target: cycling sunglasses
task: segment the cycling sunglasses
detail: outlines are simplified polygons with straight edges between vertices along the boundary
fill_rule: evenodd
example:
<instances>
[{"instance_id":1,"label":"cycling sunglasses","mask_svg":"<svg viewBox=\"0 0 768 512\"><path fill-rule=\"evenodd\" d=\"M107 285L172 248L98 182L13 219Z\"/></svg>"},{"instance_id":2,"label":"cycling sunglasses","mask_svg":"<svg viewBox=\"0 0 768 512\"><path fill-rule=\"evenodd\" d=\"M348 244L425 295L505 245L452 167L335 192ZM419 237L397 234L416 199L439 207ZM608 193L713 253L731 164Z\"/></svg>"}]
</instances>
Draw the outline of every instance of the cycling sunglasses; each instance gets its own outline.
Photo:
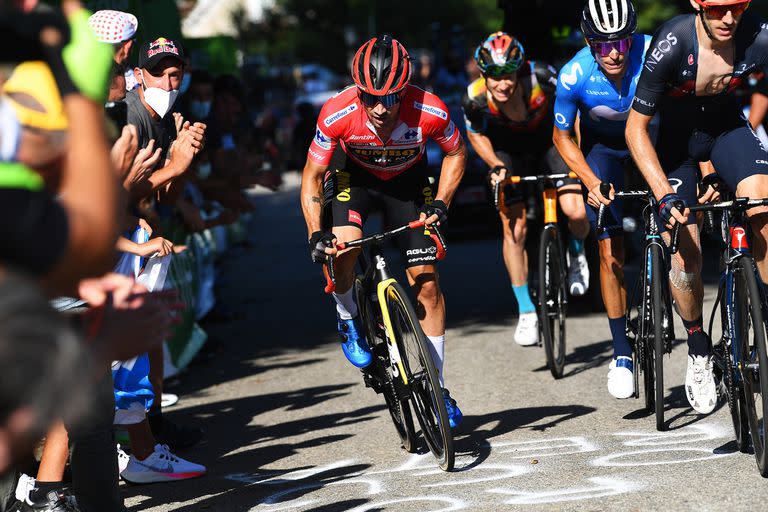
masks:
<instances>
[{"instance_id":1,"label":"cycling sunglasses","mask_svg":"<svg viewBox=\"0 0 768 512\"><path fill-rule=\"evenodd\" d=\"M385 95L374 95L358 89L358 96L363 104L368 107L374 107L380 102L384 107L388 109L399 103L402 98L402 92L397 92Z\"/></svg>"},{"instance_id":2,"label":"cycling sunglasses","mask_svg":"<svg viewBox=\"0 0 768 512\"><path fill-rule=\"evenodd\" d=\"M748 8L752 0L734 0L724 3L713 3L712 1L702 0L695 0L702 8L706 16L716 19L721 19L725 17L729 11L731 12L734 17L740 17Z\"/></svg>"},{"instance_id":3,"label":"cycling sunglasses","mask_svg":"<svg viewBox=\"0 0 768 512\"><path fill-rule=\"evenodd\" d=\"M520 64L517 62L509 62L502 66L494 64L487 65L484 71L484 76L489 76L493 78L497 78L510 75L516 74L520 67Z\"/></svg>"},{"instance_id":4,"label":"cycling sunglasses","mask_svg":"<svg viewBox=\"0 0 768 512\"><path fill-rule=\"evenodd\" d=\"M632 37L628 37L623 39L612 41L596 41L590 42L590 46L595 53L599 54L602 58L608 57L615 49L619 54L624 54L628 52L631 46Z\"/></svg>"}]
</instances>

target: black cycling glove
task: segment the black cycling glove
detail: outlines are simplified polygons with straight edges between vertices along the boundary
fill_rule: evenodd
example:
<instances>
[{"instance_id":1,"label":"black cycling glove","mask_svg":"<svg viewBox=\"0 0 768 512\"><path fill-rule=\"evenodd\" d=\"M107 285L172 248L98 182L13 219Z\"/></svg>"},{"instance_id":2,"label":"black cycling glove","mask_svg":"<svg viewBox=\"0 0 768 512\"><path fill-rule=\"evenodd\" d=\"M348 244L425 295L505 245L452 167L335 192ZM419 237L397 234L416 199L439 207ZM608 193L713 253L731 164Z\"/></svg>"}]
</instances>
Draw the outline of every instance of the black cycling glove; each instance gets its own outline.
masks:
<instances>
[{"instance_id":1,"label":"black cycling glove","mask_svg":"<svg viewBox=\"0 0 768 512\"><path fill-rule=\"evenodd\" d=\"M437 223L440 224L446 222L448 217L448 207L443 200L434 200L429 204L425 204L420 208L419 213L424 213L428 219L430 217L433 215L437 215L438 219Z\"/></svg>"},{"instance_id":2,"label":"black cycling glove","mask_svg":"<svg viewBox=\"0 0 768 512\"><path fill-rule=\"evenodd\" d=\"M710 187L715 191L720 191L724 184L723 180L715 173L711 173L701 179L701 183L699 197L703 196Z\"/></svg>"},{"instance_id":3,"label":"black cycling glove","mask_svg":"<svg viewBox=\"0 0 768 512\"><path fill-rule=\"evenodd\" d=\"M682 214L686 207L685 201L676 193L665 194L659 201L658 208L659 216L664 224L669 225L671 224L672 214L672 209L675 208Z\"/></svg>"},{"instance_id":4,"label":"black cycling glove","mask_svg":"<svg viewBox=\"0 0 768 512\"><path fill-rule=\"evenodd\" d=\"M335 245L334 241L336 237L332 233L321 231L314 231L309 240L310 257L314 263L323 264L327 262L328 255L324 252L325 248L333 248Z\"/></svg>"}]
</instances>

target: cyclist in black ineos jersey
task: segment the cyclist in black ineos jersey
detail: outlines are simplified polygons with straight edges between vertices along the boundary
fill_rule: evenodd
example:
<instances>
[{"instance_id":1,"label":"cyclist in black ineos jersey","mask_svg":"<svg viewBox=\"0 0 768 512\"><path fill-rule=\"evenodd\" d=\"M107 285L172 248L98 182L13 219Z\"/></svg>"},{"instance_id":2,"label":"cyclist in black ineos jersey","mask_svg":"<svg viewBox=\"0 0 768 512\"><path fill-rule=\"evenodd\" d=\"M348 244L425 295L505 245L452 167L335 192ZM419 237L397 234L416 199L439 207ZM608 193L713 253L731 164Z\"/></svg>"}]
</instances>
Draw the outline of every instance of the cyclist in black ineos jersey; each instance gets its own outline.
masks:
<instances>
[{"instance_id":1,"label":"cyclist in black ineos jersey","mask_svg":"<svg viewBox=\"0 0 768 512\"><path fill-rule=\"evenodd\" d=\"M686 206L696 202L700 163L710 161L720 179L737 195L758 198L768 197L768 154L742 114L738 99L732 92L752 74L768 67L768 26L747 10L750 0L690 0L697 13L679 16L664 24L657 32L648 51L626 128L626 139L636 163L658 201L660 220L668 229L679 223L687 225L680 232L680 252L672 258L670 277L671 289L688 334L689 353L685 386L687 399L697 412L707 415L715 408L717 397L712 371L709 336L702 329L703 288L701 278L701 250L698 229ZM754 209L750 211L754 242L753 252L763 279L768 278L768 262L766 258L766 239L768 235L768 209ZM717 200L719 180L715 174L702 177L702 201ZM655 149L648 133L648 127L655 113L660 115L660 128Z\"/></svg>"}]
</instances>

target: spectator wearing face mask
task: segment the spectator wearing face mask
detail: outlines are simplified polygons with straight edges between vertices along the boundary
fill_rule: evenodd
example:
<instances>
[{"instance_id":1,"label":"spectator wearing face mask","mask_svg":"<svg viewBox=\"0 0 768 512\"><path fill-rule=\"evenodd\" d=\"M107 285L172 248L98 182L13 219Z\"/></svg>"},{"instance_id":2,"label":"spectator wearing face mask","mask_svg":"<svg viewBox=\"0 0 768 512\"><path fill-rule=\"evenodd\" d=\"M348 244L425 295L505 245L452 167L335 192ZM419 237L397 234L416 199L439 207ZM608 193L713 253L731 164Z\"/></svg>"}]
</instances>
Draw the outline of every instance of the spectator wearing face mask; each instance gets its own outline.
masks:
<instances>
[{"instance_id":1,"label":"spectator wearing face mask","mask_svg":"<svg viewBox=\"0 0 768 512\"><path fill-rule=\"evenodd\" d=\"M134 75L141 87L129 92L125 99L128 107L127 122L136 126L140 148L145 148L153 138L161 149L160 164L150 179L153 190L159 189L180 176L188 170L194 157L203 146L206 127L201 123L183 123L178 127L171 111L179 92L184 71L184 54L181 46L171 39L160 37L142 45L139 52L138 66L134 70Z\"/></svg>"}]
</instances>

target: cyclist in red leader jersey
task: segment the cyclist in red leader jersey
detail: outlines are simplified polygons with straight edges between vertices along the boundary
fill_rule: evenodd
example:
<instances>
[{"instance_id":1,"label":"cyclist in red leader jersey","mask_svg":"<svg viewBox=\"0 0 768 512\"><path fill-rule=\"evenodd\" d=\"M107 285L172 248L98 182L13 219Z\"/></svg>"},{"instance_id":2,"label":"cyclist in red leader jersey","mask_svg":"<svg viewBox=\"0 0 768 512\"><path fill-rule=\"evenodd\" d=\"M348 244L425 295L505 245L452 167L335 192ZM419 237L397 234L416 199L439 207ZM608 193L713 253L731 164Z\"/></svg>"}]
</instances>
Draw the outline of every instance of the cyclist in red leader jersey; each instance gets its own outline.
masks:
<instances>
[{"instance_id":1,"label":"cyclist in red leader jersey","mask_svg":"<svg viewBox=\"0 0 768 512\"><path fill-rule=\"evenodd\" d=\"M420 218L429 225L445 223L448 213L448 208L464 173L466 148L459 132L451 120L445 105L437 96L409 84L411 73L410 57L404 47L388 34L368 41L357 51L352 64L352 77L355 84L328 100L320 112L316 132L303 173L301 197L303 212L308 229L311 258L315 263L326 263L328 255L336 255L335 243L359 238L370 208L370 192L374 191L384 203L388 220L395 226ZM403 247L409 281L416 296L421 325L430 342L433 360L439 372L442 387L445 333L445 302L440 288L436 266L436 249L422 233L412 231ZM359 249L339 251L336 261L336 303L338 326L344 354L353 365L361 368L370 364L372 357L360 325L353 291L354 267ZM322 225L323 180L333 156L347 161L329 173L333 191L333 231L325 231ZM436 195L427 181L427 161L425 146L428 138L435 140L445 153ZM451 427L457 426L463 416L446 388L442 388Z\"/></svg>"}]
</instances>

